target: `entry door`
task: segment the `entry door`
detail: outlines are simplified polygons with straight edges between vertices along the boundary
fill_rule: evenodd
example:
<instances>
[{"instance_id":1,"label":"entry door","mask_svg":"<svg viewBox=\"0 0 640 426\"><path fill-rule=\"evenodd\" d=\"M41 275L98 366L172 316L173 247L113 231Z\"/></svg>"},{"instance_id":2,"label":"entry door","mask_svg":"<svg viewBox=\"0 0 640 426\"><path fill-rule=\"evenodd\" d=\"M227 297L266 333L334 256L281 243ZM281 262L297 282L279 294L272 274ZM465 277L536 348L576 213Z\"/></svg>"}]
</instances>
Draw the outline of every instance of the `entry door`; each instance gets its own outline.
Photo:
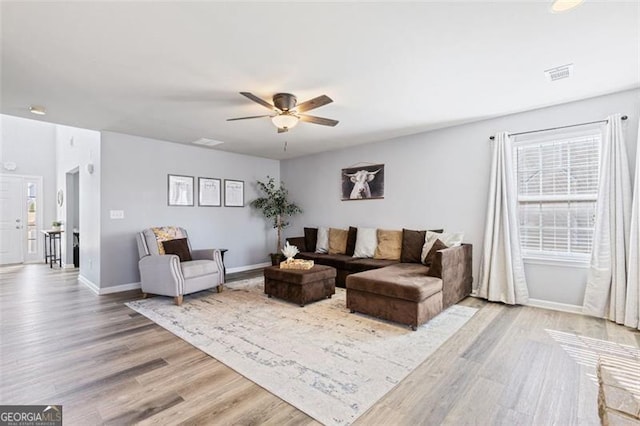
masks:
<instances>
[{"instance_id":1,"label":"entry door","mask_svg":"<svg viewBox=\"0 0 640 426\"><path fill-rule=\"evenodd\" d=\"M23 240L24 232L24 209L22 204L23 198L22 190L23 186L23 182L22 178L7 176L0 176L0 264L5 264L22 263L24 260Z\"/></svg>"}]
</instances>

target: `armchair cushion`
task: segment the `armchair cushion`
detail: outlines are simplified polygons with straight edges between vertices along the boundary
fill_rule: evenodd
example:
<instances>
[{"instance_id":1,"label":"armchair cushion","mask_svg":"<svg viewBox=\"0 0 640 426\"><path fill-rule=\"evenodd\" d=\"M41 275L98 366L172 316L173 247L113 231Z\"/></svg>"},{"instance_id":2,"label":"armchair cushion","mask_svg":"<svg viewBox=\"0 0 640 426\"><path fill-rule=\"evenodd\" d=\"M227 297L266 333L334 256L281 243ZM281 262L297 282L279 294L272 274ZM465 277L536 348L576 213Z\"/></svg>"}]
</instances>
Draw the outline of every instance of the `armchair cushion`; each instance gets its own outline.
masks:
<instances>
[{"instance_id":1,"label":"armchair cushion","mask_svg":"<svg viewBox=\"0 0 640 426\"><path fill-rule=\"evenodd\" d=\"M186 238L181 238L161 242L164 248L165 254L175 254L180 258L180 262L185 262L193 260L190 252L188 243Z\"/></svg>"},{"instance_id":2,"label":"armchair cushion","mask_svg":"<svg viewBox=\"0 0 640 426\"><path fill-rule=\"evenodd\" d=\"M215 274L219 272L217 264L212 260L193 260L191 261L187 261L180 264L182 271L185 280L191 278L206 275Z\"/></svg>"}]
</instances>

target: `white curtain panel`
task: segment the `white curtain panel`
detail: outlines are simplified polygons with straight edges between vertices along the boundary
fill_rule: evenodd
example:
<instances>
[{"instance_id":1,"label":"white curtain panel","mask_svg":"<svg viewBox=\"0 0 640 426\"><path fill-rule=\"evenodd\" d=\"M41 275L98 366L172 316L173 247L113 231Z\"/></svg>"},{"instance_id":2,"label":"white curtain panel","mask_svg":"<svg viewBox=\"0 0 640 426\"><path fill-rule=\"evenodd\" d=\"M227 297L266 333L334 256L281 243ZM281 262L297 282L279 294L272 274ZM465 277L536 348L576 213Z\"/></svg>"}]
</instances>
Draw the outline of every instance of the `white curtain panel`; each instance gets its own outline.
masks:
<instances>
[{"instance_id":1,"label":"white curtain panel","mask_svg":"<svg viewBox=\"0 0 640 426\"><path fill-rule=\"evenodd\" d=\"M513 162L512 142L507 132L501 132L496 135L492 148L492 162L489 197L487 211L483 249L480 270L480 281L477 295L488 300L503 302L507 304L525 304L528 300L528 290L525 277L520 245L517 214L517 203L516 180Z\"/></svg>"},{"instance_id":2,"label":"white curtain panel","mask_svg":"<svg viewBox=\"0 0 640 426\"><path fill-rule=\"evenodd\" d=\"M639 127L637 152L635 166L635 178L634 183L630 238L629 249L629 267L627 280L626 301L624 324L629 327L640 329L640 125Z\"/></svg>"},{"instance_id":3,"label":"white curtain panel","mask_svg":"<svg viewBox=\"0 0 640 426\"><path fill-rule=\"evenodd\" d=\"M621 115L616 114L609 117L605 130L602 147L600 173L593 245L582 313L599 317L607 318L618 323L623 323L624 317L626 293L627 265L631 211L631 183L628 159L623 133Z\"/></svg>"}]
</instances>

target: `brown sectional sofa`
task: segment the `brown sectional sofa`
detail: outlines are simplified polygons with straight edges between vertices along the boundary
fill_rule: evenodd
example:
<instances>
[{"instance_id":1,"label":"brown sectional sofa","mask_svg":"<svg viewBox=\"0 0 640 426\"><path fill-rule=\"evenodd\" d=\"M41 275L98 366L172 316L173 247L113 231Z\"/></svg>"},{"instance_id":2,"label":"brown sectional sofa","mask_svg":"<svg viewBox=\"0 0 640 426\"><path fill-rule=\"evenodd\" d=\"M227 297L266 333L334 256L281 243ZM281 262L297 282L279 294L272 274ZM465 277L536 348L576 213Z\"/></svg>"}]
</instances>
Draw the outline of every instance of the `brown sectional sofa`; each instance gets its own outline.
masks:
<instances>
[{"instance_id":1,"label":"brown sectional sofa","mask_svg":"<svg viewBox=\"0 0 640 426\"><path fill-rule=\"evenodd\" d=\"M336 269L336 286L347 288L347 307L353 312L358 312L409 325L414 329L432 318L445 309L463 299L471 293L472 285L472 246L468 244L444 249L437 252L431 266L426 266L420 263L403 263L399 261L361 258L338 254L322 254L307 250L304 237L287 238L290 244L297 246L300 252L296 257L311 260L318 264L330 266Z\"/></svg>"}]
</instances>

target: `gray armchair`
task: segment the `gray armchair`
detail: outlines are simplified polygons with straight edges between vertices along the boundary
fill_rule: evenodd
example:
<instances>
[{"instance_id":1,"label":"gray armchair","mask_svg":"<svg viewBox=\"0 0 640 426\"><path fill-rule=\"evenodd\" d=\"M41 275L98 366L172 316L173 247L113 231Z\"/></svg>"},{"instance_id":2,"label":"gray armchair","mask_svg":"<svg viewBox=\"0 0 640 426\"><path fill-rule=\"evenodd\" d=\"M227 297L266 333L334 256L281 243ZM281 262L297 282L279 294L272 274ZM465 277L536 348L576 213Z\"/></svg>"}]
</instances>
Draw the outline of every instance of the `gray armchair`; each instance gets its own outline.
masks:
<instances>
[{"instance_id":1,"label":"gray armchair","mask_svg":"<svg viewBox=\"0 0 640 426\"><path fill-rule=\"evenodd\" d=\"M160 254L155 233L150 228L136 234L139 257L139 267L141 279L141 287L144 297L150 294L169 296L174 297L176 305L182 305L183 295L216 287L218 292L222 291L224 282L224 268L221 251L217 249L191 250L192 261L180 262L180 258L173 254ZM185 236L190 247L186 231L182 228L175 228Z\"/></svg>"}]
</instances>

